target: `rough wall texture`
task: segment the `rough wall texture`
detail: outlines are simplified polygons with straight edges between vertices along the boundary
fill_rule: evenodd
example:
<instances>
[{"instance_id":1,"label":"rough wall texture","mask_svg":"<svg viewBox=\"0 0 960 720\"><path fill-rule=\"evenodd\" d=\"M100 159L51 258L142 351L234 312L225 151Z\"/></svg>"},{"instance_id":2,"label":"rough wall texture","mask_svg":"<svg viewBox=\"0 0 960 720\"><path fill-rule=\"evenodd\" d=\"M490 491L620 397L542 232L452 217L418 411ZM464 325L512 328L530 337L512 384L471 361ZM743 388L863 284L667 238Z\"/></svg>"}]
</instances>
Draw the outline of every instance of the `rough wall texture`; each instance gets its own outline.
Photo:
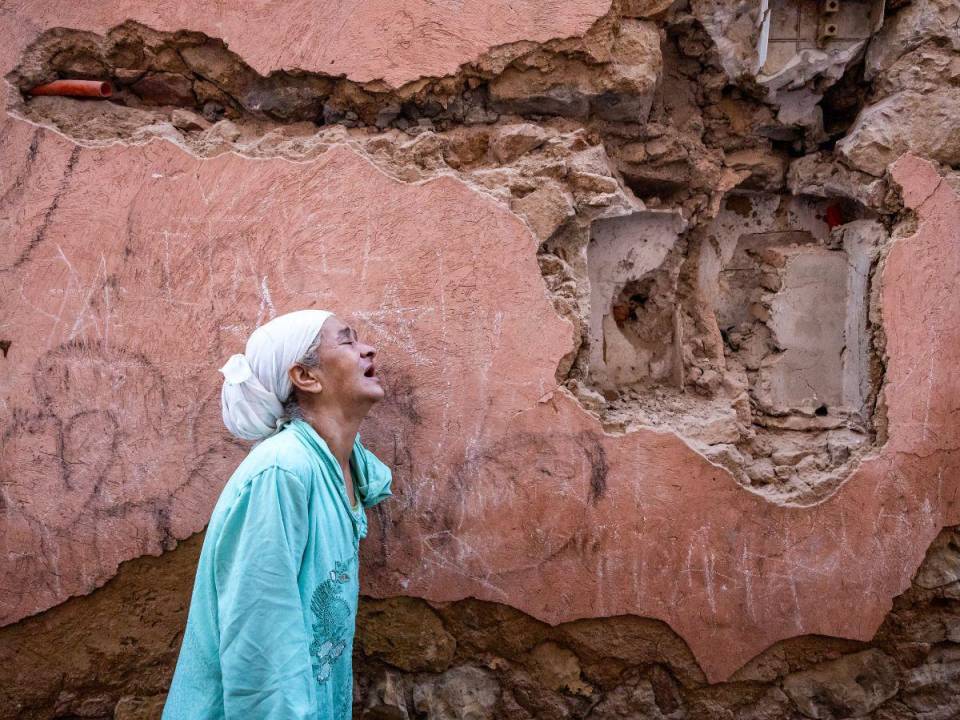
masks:
<instances>
[{"instance_id":1,"label":"rough wall texture","mask_svg":"<svg viewBox=\"0 0 960 720\"><path fill-rule=\"evenodd\" d=\"M32 622L68 623L83 638L81 600L16 624L106 583L125 561L170 550L202 529L223 482L245 450L220 428L216 366L266 317L302 306L332 306L380 348L390 398L363 428L366 441L395 469L397 497L377 512L364 553L364 593L384 600L367 604L358 708L377 716L622 716L652 693L666 718L694 712L700 697L721 715L769 694L774 707L819 718L892 711L876 717L950 717L948 701L924 709L903 699L906 668L952 660L951 636L884 635L898 594L912 613L931 618L940 601L908 587L941 527L958 523L960 303L957 296L960 144L955 133L958 7L942 0L826 10L814 3L699 2L434 4L323 6L305 15L301 3L89 8L25 2L2 10L16 31L0 53L6 78L0 185L0 349L3 432L0 448L0 620L11 643L30 643L18 629ZM108 716L120 696L158 696L183 619L160 600L149 691L125 670L101 682L64 669L60 710L51 710L52 684L15 682L16 698L38 716ZM57 77L108 78L117 89L110 102L27 96L26 89ZM599 661L592 646L662 636L684 659ZM429 667L389 658L394 643L429 644ZM510 653L484 639L517 623L524 638ZM784 646L794 659L767 673L755 669ZM516 664L540 678L526 690L512 686ZM151 613L142 579L125 585ZM911 657L901 657L910 643L943 643ZM413 675L378 675L380 660ZM451 604L436 617L423 601Z\"/></svg>"},{"instance_id":2,"label":"rough wall texture","mask_svg":"<svg viewBox=\"0 0 960 720\"><path fill-rule=\"evenodd\" d=\"M664 720L801 720L805 718L956 718L960 710L956 687L960 663L960 532L948 527L936 538L910 587L894 600L893 607L870 643L811 636L782 641L761 653L725 683L709 684L684 641L660 621L627 616L573 621L551 627L505 605L472 600L436 604L405 597L361 600L354 660L356 671L355 717L367 720L430 718L491 718L515 720L568 718ZM202 534L159 557L129 561L101 590L0 630L0 719L36 720L50 718L140 720L159 717L180 642Z\"/></svg>"},{"instance_id":3,"label":"rough wall texture","mask_svg":"<svg viewBox=\"0 0 960 720\"><path fill-rule=\"evenodd\" d=\"M321 71L363 82L379 81L394 87L425 77L446 75L494 46L521 41L538 42L580 34L609 9L610 0L575 0L571 2L535 0L470 0L454 3L437 3L426 0L404 0L388 3L370 3L359 0L315 3L306 12L302 3L286 1L221 2L217 0L186 4L172 0L150 3L127 0L117 3L64 5L34 0L28 0L9 5L5 12L22 41L30 42L39 32L58 27L100 32L130 19L166 31L190 30L221 38L260 72L291 69Z\"/></svg>"}]
</instances>

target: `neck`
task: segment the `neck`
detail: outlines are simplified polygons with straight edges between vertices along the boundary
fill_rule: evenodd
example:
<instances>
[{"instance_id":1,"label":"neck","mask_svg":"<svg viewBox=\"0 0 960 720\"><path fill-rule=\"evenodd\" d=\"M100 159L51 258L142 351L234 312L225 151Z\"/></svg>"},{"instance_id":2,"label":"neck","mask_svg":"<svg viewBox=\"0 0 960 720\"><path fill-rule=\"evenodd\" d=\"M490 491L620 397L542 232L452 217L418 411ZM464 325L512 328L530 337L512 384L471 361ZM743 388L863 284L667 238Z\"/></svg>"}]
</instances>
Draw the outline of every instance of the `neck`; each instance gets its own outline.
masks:
<instances>
[{"instance_id":1,"label":"neck","mask_svg":"<svg viewBox=\"0 0 960 720\"><path fill-rule=\"evenodd\" d=\"M362 421L367 412L351 412L339 407L308 407L302 409L303 419L309 424L326 443L331 452L342 467L347 467L355 439Z\"/></svg>"}]
</instances>

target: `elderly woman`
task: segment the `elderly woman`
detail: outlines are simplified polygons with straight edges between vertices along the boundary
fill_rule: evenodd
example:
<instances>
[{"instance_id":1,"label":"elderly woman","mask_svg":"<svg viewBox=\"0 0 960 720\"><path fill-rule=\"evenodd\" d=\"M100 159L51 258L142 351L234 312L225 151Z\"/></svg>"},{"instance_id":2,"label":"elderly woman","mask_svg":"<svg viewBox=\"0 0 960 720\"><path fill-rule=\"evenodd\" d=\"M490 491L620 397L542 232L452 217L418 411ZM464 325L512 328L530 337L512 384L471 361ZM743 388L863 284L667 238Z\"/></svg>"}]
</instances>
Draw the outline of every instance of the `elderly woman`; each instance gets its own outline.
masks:
<instances>
[{"instance_id":1,"label":"elderly woman","mask_svg":"<svg viewBox=\"0 0 960 720\"><path fill-rule=\"evenodd\" d=\"M234 355L223 368L222 408L225 426L240 439L258 441L228 481L214 509L202 549L179 660L163 714L164 720L204 720L216 718L251 720L343 719L351 717L352 693L351 655L358 595L358 547L368 528L364 509L390 496L391 472L359 442L358 427L370 408L385 396L374 367L375 349L358 341L355 331L327 311L305 310L277 317L253 332L242 355Z\"/></svg>"}]
</instances>

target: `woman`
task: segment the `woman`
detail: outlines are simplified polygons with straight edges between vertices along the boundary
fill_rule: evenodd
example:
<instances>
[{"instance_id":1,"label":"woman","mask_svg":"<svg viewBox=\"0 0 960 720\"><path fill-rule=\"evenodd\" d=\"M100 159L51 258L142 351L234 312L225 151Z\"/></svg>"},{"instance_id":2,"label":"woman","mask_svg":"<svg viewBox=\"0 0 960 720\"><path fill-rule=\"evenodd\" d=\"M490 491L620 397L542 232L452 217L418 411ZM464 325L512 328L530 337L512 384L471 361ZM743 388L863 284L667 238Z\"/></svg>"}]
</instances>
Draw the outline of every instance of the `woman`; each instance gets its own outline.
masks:
<instances>
[{"instance_id":1,"label":"woman","mask_svg":"<svg viewBox=\"0 0 960 720\"><path fill-rule=\"evenodd\" d=\"M362 419L384 395L374 364L375 349L360 342L354 330L328 311L304 310L277 317L253 332L242 355L234 355L223 368L222 408L225 425L238 438L259 441L230 478L215 507L204 540L180 656L163 714L164 720L239 719L345 719L351 717L352 697L351 655L358 595L358 548L367 528L364 509L390 496L391 472L361 444L357 432Z\"/></svg>"}]
</instances>

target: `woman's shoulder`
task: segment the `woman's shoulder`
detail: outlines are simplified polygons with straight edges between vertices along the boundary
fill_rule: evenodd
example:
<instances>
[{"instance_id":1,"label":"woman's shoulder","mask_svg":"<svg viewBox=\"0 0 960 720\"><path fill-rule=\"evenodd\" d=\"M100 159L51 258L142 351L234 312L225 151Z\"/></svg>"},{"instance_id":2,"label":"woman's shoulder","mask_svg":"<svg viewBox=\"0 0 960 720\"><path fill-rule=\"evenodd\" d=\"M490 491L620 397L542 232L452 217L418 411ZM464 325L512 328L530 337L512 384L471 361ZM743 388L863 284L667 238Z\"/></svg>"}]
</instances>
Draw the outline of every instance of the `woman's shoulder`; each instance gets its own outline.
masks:
<instances>
[{"instance_id":1,"label":"woman's shoulder","mask_svg":"<svg viewBox=\"0 0 960 720\"><path fill-rule=\"evenodd\" d=\"M307 479L314 473L313 463L309 452L288 428L284 429L254 446L232 475L228 484L234 486L238 491L254 480L263 476L290 475L297 477L306 484Z\"/></svg>"}]
</instances>

